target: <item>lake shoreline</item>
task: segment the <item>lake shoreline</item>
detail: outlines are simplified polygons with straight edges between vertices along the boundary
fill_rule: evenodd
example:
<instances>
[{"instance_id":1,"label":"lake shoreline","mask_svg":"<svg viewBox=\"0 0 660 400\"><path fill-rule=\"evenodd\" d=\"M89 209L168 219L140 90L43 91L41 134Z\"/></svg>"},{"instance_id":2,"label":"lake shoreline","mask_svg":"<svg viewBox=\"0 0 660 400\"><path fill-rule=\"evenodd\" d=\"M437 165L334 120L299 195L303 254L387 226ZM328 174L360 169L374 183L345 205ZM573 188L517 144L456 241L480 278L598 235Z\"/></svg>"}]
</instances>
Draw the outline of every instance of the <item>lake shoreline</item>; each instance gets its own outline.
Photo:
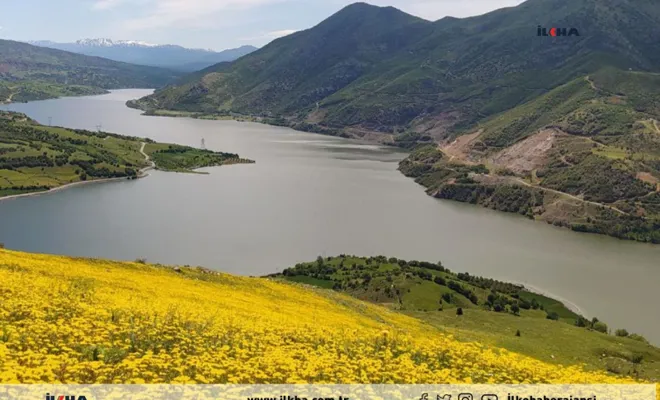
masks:
<instances>
[{"instance_id":1,"label":"lake shoreline","mask_svg":"<svg viewBox=\"0 0 660 400\"><path fill-rule=\"evenodd\" d=\"M139 152L145 156L145 161L149 163L149 165L139 170L138 175L132 179L128 177L107 178L103 179L91 180L74 182L55 187L47 190L0 197L0 202L7 200L13 200L21 198L40 196L54 193L72 188L89 184L94 184L125 180L132 180L145 178L149 176L148 171L156 168L156 165L144 151L145 145L144 141Z\"/></svg>"},{"instance_id":2,"label":"lake shoreline","mask_svg":"<svg viewBox=\"0 0 660 400\"><path fill-rule=\"evenodd\" d=\"M520 285L530 292L550 298L557 301L561 303L568 309L573 312L586 318L590 315L584 311L581 307L574 303L560 296L556 295L549 291L538 288L540 287L533 286L527 283L522 283L514 281L506 281L509 283Z\"/></svg>"},{"instance_id":3,"label":"lake shoreline","mask_svg":"<svg viewBox=\"0 0 660 400\"><path fill-rule=\"evenodd\" d=\"M132 180L127 177L119 177L117 178L110 178L94 180L82 181L74 182L55 187L47 190L14 195L0 197L0 202L9 200L13 200L21 198L41 196L51 194L72 188L89 184L97 184L125 180ZM148 174L143 176L139 176L134 179L140 179L148 176Z\"/></svg>"}]
</instances>

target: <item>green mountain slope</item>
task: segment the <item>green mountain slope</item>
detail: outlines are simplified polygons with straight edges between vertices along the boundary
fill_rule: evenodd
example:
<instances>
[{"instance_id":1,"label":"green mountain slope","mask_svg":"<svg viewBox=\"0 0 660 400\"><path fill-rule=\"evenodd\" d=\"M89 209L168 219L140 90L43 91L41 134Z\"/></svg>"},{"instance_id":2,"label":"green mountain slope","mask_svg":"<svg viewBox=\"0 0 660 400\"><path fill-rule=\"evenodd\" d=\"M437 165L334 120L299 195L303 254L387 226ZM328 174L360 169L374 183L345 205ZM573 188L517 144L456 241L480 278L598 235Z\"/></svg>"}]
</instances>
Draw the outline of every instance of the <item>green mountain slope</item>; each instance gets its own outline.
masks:
<instances>
[{"instance_id":1,"label":"green mountain slope","mask_svg":"<svg viewBox=\"0 0 660 400\"><path fill-rule=\"evenodd\" d=\"M468 126L483 118L514 107L576 77L590 73L608 65L626 69L655 70L660 61L654 39L660 35L660 7L649 0L531 0L517 7L499 10L482 16L464 19L446 18L433 23L417 19L395 9L356 4L341 11L314 28L280 39L234 64L217 66L206 71L205 75L186 84L167 88L142 102L141 108L160 108L211 113L226 112L285 118L289 125L307 124L338 129L389 132L410 130L442 138L454 126ZM582 32L580 37L537 37L538 24L545 26L576 27Z\"/></svg>"},{"instance_id":2,"label":"green mountain slope","mask_svg":"<svg viewBox=\"0 0 660 400\"><path fill-rule=\"evenodd\" d=\"M588 74L608 65L626 69L653 70L658 68L657 42L652 39L659 36L658 19L660 5L646 0L531 0L517 7L499 10L482 16L459 20L448 18L435 22L432 34L407 49L405 53L381 66L377 74L373 74L329 99L327 124L361 124L373 129L404 128L442 138L453 131L448 128L468 126L481 119L524 103L571 79ZM536 25L580 28L581 37L537 37Z\"/></svg>"},{"instance_id":3,"label":"green mountain slope","mask_svg":"<svg viewBox=\"0 0 660 400\"><path fill-rule=\"evenodd\" d=\"M95 57L88 56L6 40L0 40L0 102L37 100L65 95L82 95L104 93L107 89L130 88L158 88L172 82L179 74L165 69L128 64Z\"/></svg>"},{"instance_id":4,"label":"green mountain slope","mask_svg":"<svg viewBox=\"0 0 660 400\"><path fill-rule=\"evenodd\" d=\"M615 330L615 335L607 335L608 326L597 319L587 320L569 309L557 300L531 292L518 285L451 271L439 263L403 260L381 256L367 258L342 255L337 257L319 258L315 262L301 263L273 276L280 279L347 293L359 299L379 304L420 319L449 333L460 340L493 344L552 363L584 363L588 368L606 370L616 374L631 375L657 380L660 375L660 350L650 345L640 335L630 335L626 330Z\"/></svg>"}]
</instances>

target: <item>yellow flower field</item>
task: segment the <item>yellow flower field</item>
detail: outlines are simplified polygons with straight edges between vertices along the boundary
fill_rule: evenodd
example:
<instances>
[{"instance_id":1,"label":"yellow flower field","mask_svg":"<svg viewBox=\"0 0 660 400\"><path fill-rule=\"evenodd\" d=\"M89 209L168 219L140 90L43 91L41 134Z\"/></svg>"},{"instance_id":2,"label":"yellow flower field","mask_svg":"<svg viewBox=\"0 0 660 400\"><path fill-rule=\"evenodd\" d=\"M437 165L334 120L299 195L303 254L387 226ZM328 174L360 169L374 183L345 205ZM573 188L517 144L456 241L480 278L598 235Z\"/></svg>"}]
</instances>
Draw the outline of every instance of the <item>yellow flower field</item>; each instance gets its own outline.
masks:
<instances>
[{"instance_id":1,"label":"yellow flower field","mask_svg":"<svg viewBox=\"0 0 660 400\"><path fill-rule=\"evenodd\" d=\"M187 268L179 270L148 265L29 254L0 249L0 383L412 383L623 383L632 381L599 373L585 372L578 366L558 367L505 351L457 341L412 318L329 291L315 290L258 278L245 278Z\"/></svg>"}]
</instances>

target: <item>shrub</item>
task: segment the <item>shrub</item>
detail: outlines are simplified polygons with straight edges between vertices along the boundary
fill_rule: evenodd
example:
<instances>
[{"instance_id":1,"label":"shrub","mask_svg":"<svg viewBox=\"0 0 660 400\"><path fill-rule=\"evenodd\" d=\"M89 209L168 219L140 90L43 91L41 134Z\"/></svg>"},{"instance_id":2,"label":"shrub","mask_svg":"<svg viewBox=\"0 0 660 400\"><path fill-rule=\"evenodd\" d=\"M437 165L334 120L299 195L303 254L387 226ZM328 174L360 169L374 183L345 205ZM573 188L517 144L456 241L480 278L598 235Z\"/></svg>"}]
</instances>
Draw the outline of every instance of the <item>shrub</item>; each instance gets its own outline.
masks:
<instances>
[{"instance_id":1,"label":"shrub","mask_svg":"<svg viewBox=\"0 0 660 400\"><path fill-rule=\"evenodd\" d=\"M515 335L516 337L520 337L521 335L521 334L520 330L517 330Z\"/></svg>"},{"instance_id":2,"label":"shrub","mask_svg":"<svg viewBox=\"0 0 660 400\"><path fill-rule=\"evenodd\" d=\"M646 338L641 335L633 333L629 335L629 338L634 340L639 341L644 343L649 344L648 340Z\"/></svg>"},{"instance_id":3,"label":"shrub","mask_svg":"<svg viewBox=\"0 0 660 400\"><path fill-rule=\"evenodd\" d=\"M559 315L555 312L549 312L548 314L547 312L546 319L552 320L556 320L555 321L559 320Z\"/></svg>"},{"instance_id":4,"label":"shrub","mask_svg":"<svg viewBox=\"0 0 660 400\"><path fill-rule=\"evenodd\" d=\"M600 321L598 321L594 323L593 328L595 331L603 333L607 333L608 331L608 326L604 323Z\"/></svg>"},{"instance_id":5,"label":"shrub","mask_svg":"<svg viewBox=\"0 0 660 400\"><path fill-rule=\"evenodd\" d=\"M615 335L619 337L628 337L629 335L628 331L624 329L618 329L615 331Z\"/></svg>"},{"instance_id":6,"label":"shrub","mask_svg":"<svg viewBox=\"0 0 660 400\"><path fill-rule=\"evenodd\" d=\"M5 244L1 242L0 243L0 249L4 249L5 248Z\"/></svg>"},{"instance_id":7,"label":"shrub","mask_svg":"<svg viewBox=\"0 0 660 400\"><path fill-rule=\"evenodd\" d=\"M518 305L517 304L513 304L512 306L511 304L511 310L514 315L519 315L520 309Z\"/></svg>"},{"instance_id":8,"label":"shrub","mask_svg":"<svg viewBox=\"0 0 660 400\"><path fill-rule=\"evenodd\" d=\"M145 264L147 263L147 259L145 258L139 258L135 260L135 262L141 264Z\"/></svg>"},{"instance_id":9,"label":"shrub","mask_svg":"<svg viewBox=\"0 0 660 400\"><path fill-rule=\"evenodd\" d=\"M457 307L456 315L458 316L462 316L463 314L463 309L459 307L458 309Z\"/></svg>"}]
</instances>

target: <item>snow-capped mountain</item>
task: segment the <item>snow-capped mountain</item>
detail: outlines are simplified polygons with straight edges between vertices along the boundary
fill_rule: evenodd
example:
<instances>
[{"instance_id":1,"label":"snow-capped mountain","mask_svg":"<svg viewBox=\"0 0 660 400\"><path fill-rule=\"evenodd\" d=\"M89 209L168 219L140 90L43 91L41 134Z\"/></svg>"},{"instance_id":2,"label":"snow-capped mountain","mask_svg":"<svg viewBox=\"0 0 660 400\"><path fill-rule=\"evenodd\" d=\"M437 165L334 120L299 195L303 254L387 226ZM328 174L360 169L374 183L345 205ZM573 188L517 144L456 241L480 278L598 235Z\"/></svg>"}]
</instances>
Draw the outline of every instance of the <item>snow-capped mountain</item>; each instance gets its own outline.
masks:
<instances>
[{"instance_id":1,"label":"snow-capped mountain","mask_svg":"<svg viewBox=\"0 0 660 400\"><path fill-rule=\"evenodd\" d=\"M96 38L92 39L82 39L72 43L60 43L46 40L28 42L36 46L53 48L87 55L96 56L129 63L163 67L187 71L202 69L220 62L232 61L256 50L254 46L243 46L239 48L216 52L212 50L186 48L176 45L160 45L134 40L113 40L106 38Z\"/></svg>"},{"instance_id":2,"label":"snow-capped mountain","mask_svg":"<svg viewBox=\"0 0 660 400\"><path fill-rule=\"evenodd\" d=\"M160 45L148 43L143 41L129 40L120 40L114 41L110 39L106 38L99 38L91 39L81 39L76 41L75 44L82 46L89 46L106 47L119 46L152 47L157 47Z\"/></svg>"}]
</instances>

